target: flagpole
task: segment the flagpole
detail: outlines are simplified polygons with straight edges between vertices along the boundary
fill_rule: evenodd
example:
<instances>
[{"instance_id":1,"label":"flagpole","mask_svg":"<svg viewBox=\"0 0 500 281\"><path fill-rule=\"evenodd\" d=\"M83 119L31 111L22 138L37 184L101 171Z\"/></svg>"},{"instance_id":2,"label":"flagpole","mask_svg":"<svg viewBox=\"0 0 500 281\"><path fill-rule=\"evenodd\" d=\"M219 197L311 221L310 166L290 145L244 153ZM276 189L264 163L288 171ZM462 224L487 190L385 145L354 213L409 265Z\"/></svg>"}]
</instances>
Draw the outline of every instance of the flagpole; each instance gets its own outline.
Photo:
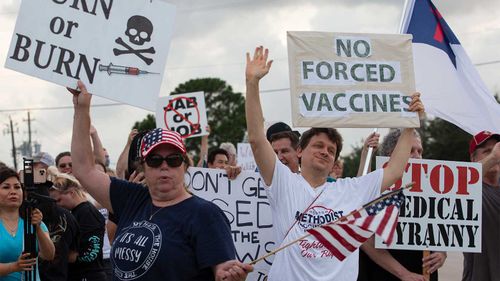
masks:
<instances>
[{"instance_id":1,"label":"flagpole","mask_svg":"<svg viewBox=\"0 0 500 281\"><path fill-rule=\"evenodd\" d=\"M356 210L351 211L350 213L344 216L343 216L331 224L337 224L344 221L350 216L355 213L360 211L370 205L373 205L381 201L395 193L401 191L399 190L404 190L410 188L414 185L414 181L401 188L388 193L364 205ZM253 261L249 263L249 265L253 265L275 254L296 243L312 235L312 234L309 233L305 235L284 245Z\"/></svg>"},{"instance_id":2,"label":"flagpole","mask_svg":"<svg viewBox=\"0 0 500 281\"><path fill-rule=\"evenodd\" d=\"M414 6L409 4L410 1L414 2L414 0L405 0L404 7L403 5L403 10L399 26L399 28L398 32L401 34L402 34L406 31L406 27L405 25L410 21L405 19L410 15L411 15L411 11L408 11L409 7L413 7Z\"/></svg>"},{"instance_id":3,"label":"flagpole","mask_svg":"<svg viewBox=\"0 0 500 281\"><path fill-rule=\"evenodd\" d=\"M368 149L367 155L365 161L362 175L366 175L368 173L368 169L370 165L371 161L371 159L373 151L373 147L370 146ZM376 133L378 130L378 128L374 128L373 131L373 133Z\"/></svg>"}]
</instances>

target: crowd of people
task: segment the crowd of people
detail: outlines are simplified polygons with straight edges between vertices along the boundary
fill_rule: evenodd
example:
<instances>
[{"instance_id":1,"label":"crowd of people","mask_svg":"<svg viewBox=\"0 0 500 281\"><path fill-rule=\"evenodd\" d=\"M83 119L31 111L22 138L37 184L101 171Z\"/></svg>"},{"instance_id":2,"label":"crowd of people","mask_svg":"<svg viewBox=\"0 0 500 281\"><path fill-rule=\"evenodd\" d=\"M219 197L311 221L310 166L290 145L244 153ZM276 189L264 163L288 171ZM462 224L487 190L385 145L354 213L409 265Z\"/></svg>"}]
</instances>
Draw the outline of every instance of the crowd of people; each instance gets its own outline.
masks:
<instances>
[{"instance_id":1,"label":"crowd of people","mask_svg":"<svg viewBox=\"0 0 500 281\"><path fill-rule=\"evenodd\" d=\"M230 180L241 174L234 145L228 142L209 150L207 136L202 137L196 166L179 133L159 128L145 132L131 131L114 171L96 129L91 124L90 112L91 96L79 80L78 89L68 89L73 96L74 110L71 150L59 153L56 158L44 152L34 155L33 171L46 171L44 180L35 181L36 192L48 199L32 210L30 218L26 221L24 202L28 192L21 180L20 173L0 164L0 280L23 280L23 273L34 271L38 280L227 280L245 280L254 267L237 260L235 247L231 235L231 226L223 211L214 204L193 194L184 183L185 173L190 166L225 170ZM318 225L301 223L299 214L304 214L316 206L325 206L342 216L377 197L402 177L404 167L410 158L422 159L423 149L420 134L413 128L391 130L379 147L379 134L373 133L367 137L363 147L358 175L352 178L343 178L343 161L339 158L343 145L342 135L334 128L312 128L300 134L281 121L265 129L259 94L259 83L271 69L268 50L258 46L252 56L247 53L246 80L246 114L248 139L270 203L277 246L284 245L302 236L309 229ZM303 255L303 244L315 243L310 236L306 242L297 244L277 253L268 275L268 280L394 280L417 281L427 280L426 273L430 274L430 280L438 280L437 270L446 262L446 252L433 252L425 257L421 251L386 250L374 248L373 237L342 262L332 258L321 258L320 249L307 249L311 255ZM497 280L500 275L500 247L496 240L500 237L500 134L483 131L472 138L469 151L472 161L482 163L483 188L482 253L464 253L463 280ZM386 167L367 173L361 168L371 161L367 152L369 147L390 158ZM23 250L25 224L34 230L37 243L37 256ZM417 92L412 97L409 110L423 115L424 107Z\"/></svg>"}]
</instances>

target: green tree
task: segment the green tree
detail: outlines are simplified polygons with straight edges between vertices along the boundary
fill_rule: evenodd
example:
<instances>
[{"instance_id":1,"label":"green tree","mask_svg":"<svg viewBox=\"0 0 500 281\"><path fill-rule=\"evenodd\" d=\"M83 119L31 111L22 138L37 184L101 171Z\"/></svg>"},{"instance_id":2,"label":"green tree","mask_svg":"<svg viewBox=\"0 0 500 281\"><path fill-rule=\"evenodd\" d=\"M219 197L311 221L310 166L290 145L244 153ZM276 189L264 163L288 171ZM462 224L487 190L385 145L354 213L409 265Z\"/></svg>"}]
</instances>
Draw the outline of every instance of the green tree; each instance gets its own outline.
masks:
<instances>
[{"instance_id":1,"label":"green tree","mask_svg":"<svg viewBox=\"0 0 500 281\"><path fill-rule=\"evenodd\" d=\"M218 146L223 142L231 142L236 146L238 142L242 142L246 129L246 125L244 99L241 93L235 93L230 85L218 78L202 78L200 79L193 79L179 85L174 90L171 95L202 91L205 93L205 102L206 106L208 123L211 129L209 140L209 146L213 147ZM135 122L133 128L137 129L140 131L154 129L156 126L154 115L148 114L145 119ZM188 151L193 152L198 151L200 143L200 138L189 138L185 140Z\"/></svg>"},{"instance_id":2,"label":"green tree","mask_svg":"<svg viewBox=\"0 0 500 281\"><path fill-rule=\"evenodd\" d=\"M425 121L419 131L422 139L422 145L424 149L423 158L428 159L433 159L453 161L468 161L470 160L468 152L469 142L472 136L453 124L439 118L436 118L432 120Z\"/></svg>"},{"instance_id":3,"label":"green tree","mask_svg":"<svg viewBox=\"0 0 500 281\"><path fill-rule=\"evenodd\" d=\"M351 153L346 156L342 158L344 162L344 168L343 173L344 177L356 177L357 174L360 161L360 157L362 149L362 145L353 145L352 148L353 149Z\"/></svg>"},{"instance_id":4,"label":"green tree","mask_svg":"<svg viewBox=\"0 0 500 281\"><path fill-rule=\"evenodd\" d=\"M434 118L434 119L424 121L419 131L422 141L422 145L424 149L423 154L423 159L431 159L453 161L462 161L467 162L470 160L468 152L469 142L472 136L453 124L439 118ZM342 158L344 161L344 176L351 177L355 177L358 170L363 139L360 144L354 145L353 144L351 153ZM375 168L374 163L372 163L372 170ZM375 162L374 157L372 162Z\"/></svg>"},{"instance_id":5,"label":"green tree","mask_svg":"<svg viewBox=\"0 0 500 281\"><path fill-rule=\"evenodd\" d=\"M152 114L148 114L143 120L135 122L132 128L132 129L136 129L140 132L143 131L147 131L156 128L155 116Z\"/></svg>"},{"instance_id":6,"label":"green tree","mask_svg":"<svg viewBox=\"0 0 500 281\"><path fill-rule=\"evenodd\" d=\"M205 94L205 102L206 106L208 123L211 129L209 140L209 147L219 146L223 142L231 142L236 146L238 142L241 142L245 133L246 125L244 99L241 93L235 93L230 85L218 78L201 78L199 79L193 79L179 85L171 94L173 95L192 92L203 91ZM200 144L200 138L190 138L186 139L187 151L197 151Z\"/></svg>"}]
</instances>

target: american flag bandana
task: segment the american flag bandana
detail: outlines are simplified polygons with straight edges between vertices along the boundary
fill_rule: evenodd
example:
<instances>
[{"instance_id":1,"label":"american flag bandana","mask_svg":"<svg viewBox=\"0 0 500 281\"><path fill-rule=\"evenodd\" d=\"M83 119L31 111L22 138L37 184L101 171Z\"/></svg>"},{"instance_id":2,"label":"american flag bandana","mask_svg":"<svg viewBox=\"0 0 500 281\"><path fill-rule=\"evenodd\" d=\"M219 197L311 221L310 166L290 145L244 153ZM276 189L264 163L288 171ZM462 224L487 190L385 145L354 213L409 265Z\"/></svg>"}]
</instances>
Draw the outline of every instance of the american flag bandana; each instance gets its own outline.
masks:
<instances>
[{"instance_id":1,"label":"american flag bandana","mask_svg":"<svg viewBox=\"0 0 500 281\"><path fill-rule=\"evenodd\" d=\"M141 156L145 157L155 148L159 145L164 144L169 144L174 146L180 150L184 155L186 152L186 148L183 142L180 134L176 132L160 128L156 128L145 135L142 140L141 149Z\"/></svg>"},{"instance_id":2,"label":"american flag bandana","mask_svg":"<svg viewBox=\"0 0 500 281\"><path fill-rule=\"evenodd\" d=\"M375 233L381 237L389 246L392 242L399 215L399 209L404 199L403 190L397 190L383 195L367 204L360 209L353 212L341 220L314 228L306 231L311 234L319 241L337 258L342 261L350 254Z\"/></svg>"}]
</instances>

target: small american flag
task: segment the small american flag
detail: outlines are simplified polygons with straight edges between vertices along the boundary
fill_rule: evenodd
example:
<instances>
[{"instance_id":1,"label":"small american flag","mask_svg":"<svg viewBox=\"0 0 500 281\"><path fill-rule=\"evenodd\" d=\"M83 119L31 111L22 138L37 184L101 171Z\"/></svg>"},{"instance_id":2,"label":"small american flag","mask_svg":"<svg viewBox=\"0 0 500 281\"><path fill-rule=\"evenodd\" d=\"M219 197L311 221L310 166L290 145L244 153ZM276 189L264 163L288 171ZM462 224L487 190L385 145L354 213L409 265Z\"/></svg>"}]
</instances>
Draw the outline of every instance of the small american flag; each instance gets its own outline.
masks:
<instances>
[{"instance_id":1,"label":"small american flag","mask_svg":"<svg viewBox=\"0 0 500 281\"><path fill-rule=\"evenodd\" d=\"M161 144L169 144L174 146L180 150L184 154L186 153L186 149L180 134L176 132L160 128L156 128L145 135L142 140L141 153L142 157L146 156L156 147Z\"/></svg>"},{"instance_id":2,"label":"small american flag","mask_svg":"<svg viewBox=\"0 0 500 281\"><path fill-rule=\"evenodd\" d=\"M387 245L391 245L398 219L399 209L404 199L403 190L397 190L383 195L376 199L368 203L360 209L354 211L345 217L337 221L314 228L307 231L326 247L335 257L342 261L375 233L381 237Z\"/></svg>"}]
</instances>

